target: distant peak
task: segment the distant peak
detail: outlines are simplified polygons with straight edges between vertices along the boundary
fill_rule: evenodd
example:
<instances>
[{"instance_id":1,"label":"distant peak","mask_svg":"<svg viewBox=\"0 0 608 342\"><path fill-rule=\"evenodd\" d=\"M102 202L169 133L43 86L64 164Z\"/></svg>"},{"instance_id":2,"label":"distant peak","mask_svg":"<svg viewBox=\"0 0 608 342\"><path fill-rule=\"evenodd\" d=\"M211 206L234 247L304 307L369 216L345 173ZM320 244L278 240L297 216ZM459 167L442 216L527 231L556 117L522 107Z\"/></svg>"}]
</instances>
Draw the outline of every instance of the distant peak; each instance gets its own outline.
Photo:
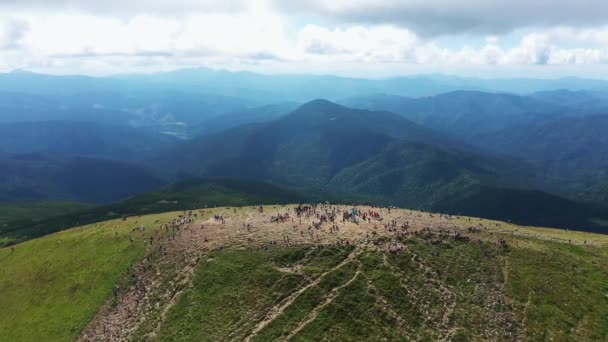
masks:
<instances>
[{"instance_id":1,"label":"distant peak","mask_svg":"<svg viewBox=\"0 0 608 342\"><path fill-rule=\"evenodd\" d=\"M328 100L324 99L315 99L305 104L305 105L309 104L314 105L318 104L329 105L334 104L334 105L336 104Z\"/></svg>"},{"instance_id":2,"label":"distant peak","mask_svg":"<svg viewBox=\"0 0 608 342\"><path fill-rule=\"evenodd\" d=\"M341 106L325 99L316 99L304 104L299 108L302 109L311 109L328 108L332 108L341 107Z\"/></svg>"}]
</instances>

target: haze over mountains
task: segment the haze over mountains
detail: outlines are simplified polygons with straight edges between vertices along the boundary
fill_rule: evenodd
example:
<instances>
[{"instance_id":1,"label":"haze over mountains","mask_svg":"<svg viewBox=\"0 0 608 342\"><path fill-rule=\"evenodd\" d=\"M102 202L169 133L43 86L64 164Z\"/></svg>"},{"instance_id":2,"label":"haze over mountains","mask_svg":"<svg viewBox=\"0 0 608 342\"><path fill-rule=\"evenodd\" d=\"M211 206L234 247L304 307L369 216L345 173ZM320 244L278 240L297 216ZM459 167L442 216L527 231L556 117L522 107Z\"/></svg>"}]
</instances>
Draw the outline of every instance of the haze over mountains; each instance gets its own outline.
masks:
<instances>
[{"instance_id":1,"label":"haze over mountains","mask_svg":"<svg viewBox=\"0 0 608 342\"><path fill-rule=\"evenodd\" d=\"M188 69L165 73L122 75L99 78L79 76L54 76L20 72L0 75L0 150L2 201L71 200L106 204L186 178L236 179L267 182L296 191L303 198L366 202L491 217L527 224L548 225L602 231L607 195L608 142L604 133L608 127L608 81L569 78L554 80L505 79L472 79L435 75L373 80L304 75L271 75L203 69Z\"/></svg>"}]
</instances>

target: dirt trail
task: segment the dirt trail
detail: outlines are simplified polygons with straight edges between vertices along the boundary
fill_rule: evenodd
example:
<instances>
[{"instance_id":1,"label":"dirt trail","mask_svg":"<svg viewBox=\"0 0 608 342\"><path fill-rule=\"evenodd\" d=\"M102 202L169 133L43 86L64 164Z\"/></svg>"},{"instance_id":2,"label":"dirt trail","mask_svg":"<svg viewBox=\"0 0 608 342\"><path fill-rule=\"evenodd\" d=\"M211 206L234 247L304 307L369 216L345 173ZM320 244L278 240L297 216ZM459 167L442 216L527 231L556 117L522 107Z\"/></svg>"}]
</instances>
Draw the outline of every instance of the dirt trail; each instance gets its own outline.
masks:
<instances>
[{"instance_id":1,"label":"dirt trail","mask_svg":"<svg viewBox=\"0 0 608 342\"><path fill-rule=\"evenodd\" d=\"M356 279L362 272L359 268L355 273L353 277L345 283L337 287L333 288L323 303L313 309L307 316L304 320L300 322L296 328L285 338L285 341L289 341L295 336L311 322L315 320L322 309L333 302L333 301L340 293L343 288L347 287L356 280Z\"/></svg>"},{"instance_id":2,"label":"dirt trail","mask_svg":"<svg viewBox=\"0 0 608 342\"><path fill-rule=\"evenodd\" d=\"M393 309L392 305L386 298L382 296L378 290L374 285L371 279L362 271L363 276L365 276L367 280L367 285L368 289L372 290L371 293L373 293L376 300L377 305L392 318L396 320L397 326L401 333L408 341L413 339L412 336L414 332L412 331L411 327L404 325L405 320Z\"/></svg>"},{"instance_id":3,"label":"dirt trail","mask_svg":"<svg viewBox=\"0 0 608 342\"><path fill-rule=\"evenodd\" d=\"M503 275L504 280L501 286L501 289L502 291L508 282L509 276L509 262L507 258L501 257L501 258L503 265L502 269Z\"/></svg>"},{"instance_id":4,"label":"dirt trail","mask_svg":"<svg viewBox=\"0 0 608 342\"><path fill-rule=\"evenodd\" d=\"M521 328L520 333L518 337L521 341L525 340L525 333L527 322L529 308L532 302L532 297L533 291L531 288L528 293L528 296L527 301L524 306L522 317Z\"/></svg>"},{"instance_id":5,"label":"dirt trail","mask_svg":"<svg viewBox=\"0 0 608 342\"><path fill-rule=\"evenodd\" d=\"M312 281L298 290L270 309L264 318L257 324L249 335L245 339L245 341L250 341L264 328L273 321L303 293L310 288L317 285L329 274L342 267L348 263L353 261L361 251L361 249L357 248L339 264L333 268L323 273Z\"/></svg>"}]
</instances>

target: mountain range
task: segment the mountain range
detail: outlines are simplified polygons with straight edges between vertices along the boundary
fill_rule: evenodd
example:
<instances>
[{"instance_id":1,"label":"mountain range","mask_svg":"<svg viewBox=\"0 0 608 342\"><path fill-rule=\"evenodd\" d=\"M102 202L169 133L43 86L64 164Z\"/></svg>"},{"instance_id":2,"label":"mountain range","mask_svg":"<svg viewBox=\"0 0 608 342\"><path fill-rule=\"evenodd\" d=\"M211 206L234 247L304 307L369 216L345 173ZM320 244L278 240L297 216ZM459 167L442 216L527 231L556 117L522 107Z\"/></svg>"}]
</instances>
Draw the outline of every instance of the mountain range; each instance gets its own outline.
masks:
<instances>
[{"instance_id":1,"label":"mountain range","mask_svg":"<svg viewBox=\"0 0 608 342\"><path fill-rule=\"evenodd\" d=\"M202 67L146 74L121 74L102 77L94 77L75 75L54 76L19 70L0 75L0 92L15 92L57 95L89 93L100 93L169 92L178 89L185 93L206 93L266 102L287 101L308 101L315 98L325 98L336 101L343 98L367 94L382 93L413 97L430 96L457 90L467 90L524 94L550 90L593 91L604 92L608 90L608 81L602 80L568 77L556 79L509 78L485 79L436 74L401 76L384 79L372 79L341 77L332 75L288 74L261 74L250 72L209 69Z\"/></svg>"},{"instance_id":2,"label":"mountain range","mask_svg":"<svg viewBox=\"0 0 608 342\"><path fill-rule=\"evenodd\" d=\"M552 80L480 80L432 75L378 80L349 79L331 76L270 75L196 69L145 75L119 75L98 78L17 73L0 75L0 182L2 202L60 200L105 204L157 189L177 181L199 178L260 182L299 193L300 198L344 202L366 202L496 218L524 224L547 225L601 231L608 195L606 136L608 98L603 81L574 79ZM528 86L513 92L518 84ZM319 93L323 99L310 100Z\"/></svg>"},{"instance_id":3,"label":"mountain range","mask_svg":"<svg viewBox=\"0 0 608 342\"><path fill-rule=\"evenodd\" d=\"M557 225L577 223L581 225L594 210L580 208L576 203L539 190L549 189L551 183L544 176L544 169L522 159L493 155L461 142L448 134L426 128L392 113L350 109L325 100L315 100L274 121L243 126L217 134L208 135L177 145L174 150L149 162L149 166L164 165L159 171L167 178L178 177L237 178L271 182L303 190L310 189L326 194L328 199L362 201L455 213L477 212L478 205L483 202L486 207L496 206L491 211L493 216L520 222ZM533 211L526 211L526 207L535 202L545 203ZM504 204L508 197L515 198L508 206ZM595 225L588 222L586 228L594 229Z\"/></svg>"}]
</instances>

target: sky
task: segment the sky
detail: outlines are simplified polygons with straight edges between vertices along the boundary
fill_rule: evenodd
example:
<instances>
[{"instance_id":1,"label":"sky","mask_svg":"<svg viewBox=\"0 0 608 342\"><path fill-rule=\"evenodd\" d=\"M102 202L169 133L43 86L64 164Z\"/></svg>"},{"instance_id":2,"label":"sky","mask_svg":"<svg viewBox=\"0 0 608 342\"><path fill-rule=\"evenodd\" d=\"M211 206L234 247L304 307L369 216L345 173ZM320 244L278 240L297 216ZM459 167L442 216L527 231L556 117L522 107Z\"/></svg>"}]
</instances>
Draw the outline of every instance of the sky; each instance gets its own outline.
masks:
<instances>
[{"instance_id":1,"label":"sky","mask_svg":"<svg viewBox=\"0 0 608 342\"><path fill-rule=\"evenodd\" d=\"M573 76L608 79L608 0L308 0L220 0L0 0L0 73L18 69L57 74L104 75L122 73L165 71L191 67L204 67L272 73L312 73L374 78L410 74L437 73L486 77L554 77Z\"/></svg>"}]
</instances>

